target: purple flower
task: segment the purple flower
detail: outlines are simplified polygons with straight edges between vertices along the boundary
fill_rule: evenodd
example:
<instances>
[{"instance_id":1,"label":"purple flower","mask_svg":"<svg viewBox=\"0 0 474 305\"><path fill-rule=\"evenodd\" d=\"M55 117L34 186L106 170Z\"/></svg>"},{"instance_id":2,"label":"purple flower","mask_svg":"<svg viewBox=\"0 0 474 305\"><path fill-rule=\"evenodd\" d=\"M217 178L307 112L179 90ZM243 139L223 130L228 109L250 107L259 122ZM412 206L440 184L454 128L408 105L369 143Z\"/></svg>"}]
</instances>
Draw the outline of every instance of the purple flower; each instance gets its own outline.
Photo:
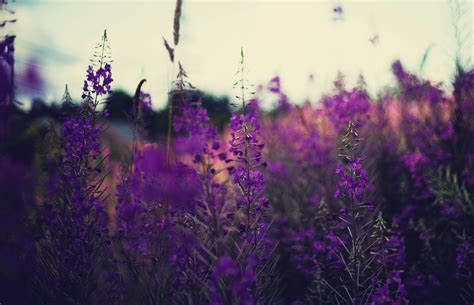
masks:
<instances>
[{"instance_id":1,"label":"purple flower","mask_svg":"<svg viewBox=\"0 0 474 305\"><path fill-rule=\"evenodd\" d=\"M83 86L83 93L82 97L85 98L89 94L95 94L99 96L104 95L111 92L111 84L113 80L112 78L111 65L107 63L103 67L99 67L96 72L93 66L89 65L86 74L86 79Z\"/></svg>"},{"instance_id":2,"label":"purple flower","mask_svg":"<svg viewBox=\"0 0 474 305\"><path fill-rule=\"evenodd\" d=\"M423 81L419 79L416 75L408 73L403 67L400 61L398 60L392 64L392 70L398 81L401 89L403 98L407 101L418 100L424 100L428 101L432 104L438 103L444 100L443 91L439 88L440 86L439 84L434 86L428 81Z\"/></svg>"},{"instance_id":3,"label":"purple flower","mask_svg":"<svg viewBox=\"0 0 474 305\"><path fill-rule=\"evenodd\" d=\"M101 180L100 143L99 113L96 108L98 103L92 103L88 99L82 106L80 116L67 118L61 127L61 133L62 139L60 147L61 155L57 165L58 173L52 177L54 188L46 198L39 216L41 235L37 243L39 251L38 265L34 280L41 285L38 289L41 299L46 303L56 304L79 303L92 303L108 294L108 283L99 280L102 276L107 265L111 260L111 251L108 233L108 219L103 201ZM92 76L93 69L89 67L87 74L89 80ZM106 76L108 89L110 91L110 75ZM72 287L69 283L82 283ZM110 65L106 68L110 73ZM89 95L85 90L84 94Z\"/></svg>"},{"instance_id":4,"label":"purple flower","mask_svg":"<svg viewBox=\"0 0 474 305\"><path fill-rule=\"evenodd\" d=\"M248 259L245 269L241 270L235 261L230 256L222 256L217 260L212 273L209 285L209 290L210 304L215 305L228 304L249 305L253 304L250 287L254 284L255 280L254 268L255 264L252 258ZM226 285L221 284L225 279Z\"/></svg>"},{"instance_id":5,"label":"purple flower","mask_svg":"<svg viewBox=\"0 0 474 305\"><path fill-rule=\"evenodd\" d=\"M339 183L338 181L335 196L337 198L341 198L346 195L353 199L357 201L361 201L363 196L365 192L370 186L368 179L368 175L363 167L361 158L350 158L345 165L338 165L336 169L336 174L339 178Z\"/></svg>"},{"instance_id":6,"label":"purple flower","mask_svg":"<svg viewBox=\"0 0 474 305\"><path fill-rule=\"evenodd\" d=\"M469 278L473 275L474 259L474 244L470 242L465 240L456 248L456 278Z\"/></svg>"},{"instance_id":7,"label":"purple flower","mask_svg":"<svg viewBox=\"0 0 474 305\"><path fill-rule=\"evenodd\" d=\"M258 105L255 99L247 105L244 114L233 113L230 121L231 135L229 153L233 156L227 161L233 161L235 165L229 168L229 172L232 176L234 184L238 187L237 204L237 208L243 208L247 218L252 215L258 220L263 207L267 207L268 203L263 192L265 186L264 177L260 170L261 166L267 166L262 157L262 152L264 145L260 143L259 136L260 126L257 113ZM244 233L249 234L251 220L247 219L246 222ZM254 224L254 230L261 224ZM256 234L253 234L255 240Z\"/></svg>"},{"instance_id":8,"label":"purple flower","mask_svg":"<svg viewBox=\"0 0 474 305\"><path fill-rule=\"evenodd\" d=\"M193 210L195 207L195 201L201 190L201 184L196 171L191 167L182 163L172 164L168 165L165 152L161 148L151 147L147 147L135 160L134 169L134 173L131 179L132 191L135 197L151 204L165 204L174 210Z\"/></svg>"},{"instance_id":9,"label":"purple flower","mask_svg":"<svg viewBox=\"0 0 474 305\"><path fill-rule=\"evenodd\" d=\"M150 94L146 92L141 91L140 94L140 106L143 110L148 111L152 111L152 99Z\"/></svg>"},{"instance_id":10,"label":"purple flower","mask_svg":"<svg viewBox=\"0 0 474 305\"><path fill-rule=\"evenodd\" d=\"M284 112L288 111L291 107L288 96L284 93L281 87L280 77L279 76L275 76L275 77L271 79L267 86L268 91L278 96L278 103L275 109L279 112L283 111Z\"/></svg>"},{"instance_id":11,"label":"purple flower","mask_svg":"<svg viewBox=\"0 0 474 305\"><path fill-rule=\"evenodd\" d=\"M372 295L371 301L370 305L377 305L381 304L392 305L401 305L408 304L407 293L406 289L402 281L400 271L392 271L387 277L386 282L380 287L375 290Z\"/></svg>"},{"instance_id":12,"label":"purple flower","mask_svg":"<svg viewBox=\"0 0 474 305\"><path fill-rule=\"evenodd\" d=\"M403 161L410 173L415 189L419 192L418 198L425 198L430 195L430 191L428 187L428 183L429 183L427 175L424 173L430 164L429 159L422 153L417 151L412 153L408 153L403 157Z\"/></svg>"},{"instance_id":13,"label":"purple flower","mask_svg":"<svg viewBox=\"0 0 474 305\"><path fill-rule=\"evenodd\" d=\"M173 121L173 127L176 132L182 134L181 145L190 145L185 142L192 142L192 144L196 148L186 152L201 154L206 153L210 143L217 143L217 131L213 125L210 122L207 112L207 110L199 105L194 105L185 101L178 105L178 115L174 116Z\"/></svg>"},{"instance_id":14,"label":"purple flower","mask_svg":"<svg viewBox=\"0 0 474 305\"><path fill-rule=\"evenodd\" d=\"M37 60L33 58L29 60L25 69L21 73L19 77L22 84L23 90L31 92L35 94L41 93L45 87L45 83L43 77L41 73L40 66Z\"/></svg>"},{"instance_id":15,"label":"purple flower","mask_svg":"<svg viewBox=\"0 0 474 305\"><path fill-rule=\"evenodd\" d=\"M63 162L70 165L75 166L81 162L85 162L85 158L89 158L96 159L100 153L100 146L99 141L100 135L100 131L98 127L93 126L92 121L87 118L72 117L66 120L61 127L61 134L63 138L64 157Z\"/></svg>"},{"instance_id":16,"label":"purple flower","mask_svg":"<svg viewBox=\"0 0 474 305\"><path fill-rule=\"evenodd\" d=\"M89 65L87 70L86 73L86 83L87 81L91 82L94 82L95 80L95 74L93 66Z\"/></svg>"},{"instance_id":17,"label":"purple flower","mask_svg":"<svg viewBox=\"0 0 474 305\"><path fill-rule=\"evenodd\" d=\"M321 101L323 105L323 110L327 112L328 117L331 121L337 131L342 131L347 125L347 121L353 121L359 128L364 126L365 123L369 117L369 113L372 106L368 94L361 90L355 88L350 91L343 90L332 96L324 96Z\"/></svg>"}]
</instances>

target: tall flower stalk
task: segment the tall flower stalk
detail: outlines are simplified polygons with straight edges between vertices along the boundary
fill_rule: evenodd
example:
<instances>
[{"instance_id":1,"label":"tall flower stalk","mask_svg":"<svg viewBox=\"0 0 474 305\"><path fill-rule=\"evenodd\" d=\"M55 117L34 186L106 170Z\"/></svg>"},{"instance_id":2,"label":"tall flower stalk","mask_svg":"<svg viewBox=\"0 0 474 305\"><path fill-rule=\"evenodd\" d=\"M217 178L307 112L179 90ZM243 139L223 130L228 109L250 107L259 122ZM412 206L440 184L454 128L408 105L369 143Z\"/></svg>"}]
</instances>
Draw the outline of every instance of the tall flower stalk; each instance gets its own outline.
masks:
<instances>
[{"instance_id":1,"label":"tall flower stalk","mask_svg":"<svg viewBox=\"0 0 474 305\"><path fill-rule=\"evenodd\" d=\"M360 142L359 133L354 123L350 121L342 139L339 156L343 162L336 169L336 175L340 178L336 188L335 197L340 199L345 205L337 217L341 221L339 225L342 230L338 238L342 248L337 251L340 264L347 276L342 278L343 282L339 288L331 287L337 300L352 304L377 304L397 299L400 304L406 304L406 291L402 282L400 269L404 251L404 244L402 239L394 233L390 234L380 213L377 218L373 219L374 204L365 201L366 193L373 187L369 182L368 175L362 163L362 158L359 154L359 146ZM393 287L396 283L397 291L392 291L389 287Z\"/></svg>"},{"instance_id":2,"label":"tall flower stalk","mask_svg":"<svg viewBox=\"0 0 474 305\"><path fill-rule=\"evenodd\" d=\"M257 243L257 235L261 229L263 209L269 205L264 194L264 177L261 168L267 164L263 161L262 152L264 144L260 143L259 137L260 125L258 118L258 101L254 99L248 102L245 93L248 88L245 76L245 70L244 53L242 48L241 53L241 66L239 70L240 78L238 82L240 93L239 100L241 101L242 113L240 114L236 112L232 113L230 127L232 131L229 151L235 164L231 171L233 181L238 188L238 193L237 206L243 209L245 222L243 234L245 239L252 242L255 246Z\"/></svg>"},{"instance_id":3,"label":"tall flower stalk","mask_svg":"<svg viewBox=\"0 0 474 305\"><path fill-rule=\"evenodd\" d=\"M262 157L263 144L259 140L260 125L258 119L258 105L255 99L247 103L246 91L248 87L246 83L244 54L242 48L238 83L240 91L239 99L241 103L242 113L233 112L230 125L231 135L228 163L232 162L229 171L233 182L236 188L235 200L237 216L236 223L240 237L229 246L236 249L230 252L231 256L221 255L216 262L210 284L211 301L222 300L230 304L271 304L276 298L277 292L274 284L278 282L275 276L275 264L277 260L273 252L275 245L268 234L268 224L265 218L265 210L269 206L264 194L264 178L261 169L265 164ZM231 277L231 282L217 283L219 276Z\"/></svg>"},{"instance_id":4,"label":"tall flower stalk","mask_svg":"<svg viewBox=\"0 0 474 305\"><path fill-rule=\"evenodd\" d=\"M103 200L105 191L101 184L105 178L101 173L101 167L104 160L101 156L100 139L100 113L97 108L101 101L101 97L110 91L111 78L110 54L106 31L104 31L101 42L97 45L93 60L94 65L89 66L83 88L83 102L80 115L67 118L61 128L62 141L60 147L61 153L58 177L52 181L53 188L45 205L41 217L43 235L39 247L39 267L36 277L38 303L47 304L102 304L107 294L106 288L99 285L98 279L102 276L108 262L108 240L107 217L105 213Z\"/></svg>"},{"instance_id":5,"label":"tall flower stalk","mask_svg":"<svg viewBox=\"0 0 474 305\"><path fill-rule=\"evenodd\" d=\"M363 293L363 289L362 281L367 270L368 266L364 260L364 245L367 238L367 226L362 222L366 216L368 205L362 202L363 196L368 186L368 177L366 172L362 165L361 158L356 155L359 145L359 135L352 121L350 121L343 137L341 145L341 152L339 155L343 163L336 168L336 174L339 178L335 195L335 197L343 200L345 205L339 217L343 222L343 227L347 231L349 238L348 244L340 239L343 249L339 254L340 259L346 270L351 284L347 291L349 300L354 304L358 304L361 300Z\"/></svg>"}]
</instances>

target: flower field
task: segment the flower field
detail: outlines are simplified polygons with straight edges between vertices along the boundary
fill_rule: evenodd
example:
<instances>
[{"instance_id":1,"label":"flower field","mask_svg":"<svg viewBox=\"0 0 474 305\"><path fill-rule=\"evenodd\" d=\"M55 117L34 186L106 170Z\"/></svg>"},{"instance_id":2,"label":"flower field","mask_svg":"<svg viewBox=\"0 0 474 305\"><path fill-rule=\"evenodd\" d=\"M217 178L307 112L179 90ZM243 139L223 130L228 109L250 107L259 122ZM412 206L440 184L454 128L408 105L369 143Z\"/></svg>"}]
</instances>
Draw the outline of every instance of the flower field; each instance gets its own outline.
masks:
<instances>
[{"instance_id":1,"label":"flower field","mask_svg":"<svg viewBox=\"0 0 474 305\"><path fill-rule=\"evenodd\" d=\"M236 95L221 101L193 85L193 77L176 55L180 42L181 0L176 1L172 40L163 40L170 64L177 72L171 84L165 109L157 110L152 107L153 96L146 92L147 79L139 81L132 96L114 91L114 55L106 30L101 36L89 62L85 62L82 95L72 99L67 86L60 105L35 104L27 111L17 102L13 72L15 36L5 36L0 45L0 305L164 305L181 304L208 305L413 304L474 304L474 68L457 57L451 85L444 87L409 70L397 59L390 67L395 81L376 94L368 92L363 76L353 88L347 85L341 73L330 89L316 100L295 105L283 88L279 75L256 87L248 81L247 51L236 50L239 60L234 84ZM270 111L261 107L267 98L278 101ZM7 9L7 3L2 0L0 9ZM26 81L35 82L34 72ZM342 6L334 10L340 15Z\"/></svg>"}]
</instances>

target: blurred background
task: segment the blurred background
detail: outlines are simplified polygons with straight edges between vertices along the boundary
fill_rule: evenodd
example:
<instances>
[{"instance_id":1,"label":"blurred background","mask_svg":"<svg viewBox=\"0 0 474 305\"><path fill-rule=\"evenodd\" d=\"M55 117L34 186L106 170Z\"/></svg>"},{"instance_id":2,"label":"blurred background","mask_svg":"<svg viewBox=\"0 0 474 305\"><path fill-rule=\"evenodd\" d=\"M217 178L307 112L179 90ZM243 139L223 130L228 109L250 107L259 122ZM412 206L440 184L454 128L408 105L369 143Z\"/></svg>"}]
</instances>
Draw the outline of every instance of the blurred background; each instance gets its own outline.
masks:
<instances>
[{"instance_id":1,"label":"blurred background","mask_svg":"<svg viewBox=\"0 0 474 305\"><path fill-rule=\"evenodd\" d=\"M344 73L348 86L354 85L360 74L364 76L369 92L375 93L394 80L389 65L399 58L406 68L434 82L442 82L449 87L454 69L454 59L457 48L453 24L462 21L462 27L470 32L463 40L463 58L472 57L472 1L465 1L462 20L453 14L452 3L446 0L338 1L269 1L263 0L241 1L214 1L184 0L181 22L180 46L176 51L176 56L186 69L193 84L202 90L221 96L232 95L232 86L238 66L240 48L244 46L250 82L256 85L266 83L277 74L281 76L282 87L294 103L302 104L308 97L312 100L329 90L338 72ZM165 108L171 80L175 78L176 68L171 67L162 37L171 40L174 0L137 1L88 1L68 0L46 1L39 0L19 1L9 3L15 11L18 22L0 30L16 33L15 52L17 81L17 98L29 109L33 98L42 98L47 104L61 99L66 83L73 99L79 98L86 69L91 53L103 30L107 29L113 56L114 89L132 93L140 78L148 79L144 89L153 96L153 109ZM264 108L272 108L272 102L265 102Z\"/></svg>"}]
</instances>

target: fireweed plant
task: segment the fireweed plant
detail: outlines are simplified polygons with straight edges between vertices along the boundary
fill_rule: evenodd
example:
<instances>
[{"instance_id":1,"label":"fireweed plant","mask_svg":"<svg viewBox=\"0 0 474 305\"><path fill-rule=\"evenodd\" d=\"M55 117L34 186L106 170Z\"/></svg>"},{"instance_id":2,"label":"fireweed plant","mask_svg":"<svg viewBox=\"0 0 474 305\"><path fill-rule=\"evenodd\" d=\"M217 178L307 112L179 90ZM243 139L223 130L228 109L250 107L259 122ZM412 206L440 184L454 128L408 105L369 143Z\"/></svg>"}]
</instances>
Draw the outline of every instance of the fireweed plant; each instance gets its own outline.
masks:
<instances>
[{"instance_id":1,"label":"fireweed plant","mask_svg":"<svg viewBox=\"0 0 474 305\"><path fill-rule=\"evenodd\" d=\"M407 304L406 292L400 278L400 271L392 268L400 267L399 251L400 245L403 245L403 240L394 240L397 236L388 236L385 222L381 214L374 220L370 212L375 208L373 204L364 200L366 192L372 187L369 181L368 175L362 163L362 156L358 155L359 145L359 134L354 122L350 121L341 142L339 157L343 163L336 167L336 174L340 180L336 186L335 198L343 200L343 207L337 215L339 223L334 226L338 227L337 238L341 246L336 253L336 264L344 268L341 286L337 288L329 284L337 302L357 304L375 304L386 303Z\"/></svg>"},{"instance_id":2,"label":"fireweed plant","mask_svg":"<svg viewBox=\"0 0 474 305\"><path fill-rule=\"evenodd\" d=\"M264 144L260 142L260 127L258 111L258 98L247 99L246 92L249 86L246 77L245 59L242 47L240 67L238 71L239 79L234 85L239 89L240 95L235 97L241 102L241 113L233 112L230 123L230 138L229 156L225 161L228 165L227 170L231 178L234 203L234 213L228 216L233 218L233 236L227 255L220 256L211 278L210 294L211 304L273 304L278 298L277 284L278 280L275 270L277 259L274 250L276 243L269 235L269 219L267 213L269 205L265 195L265 186L263 170L266 165L262 153Z\"/></svg>"},{"instance_id":3,"label":"fireweed plant","mask_svg":"<svg viewBox=\"0 0 474 305\"><path fill-rule=\"evenodd\" d=\"M346 87L343 73L337 75L333 89L318 101L296 106L284 92L283 82L277 75L253 93L248 84L243 49L235 85L238 92L230 122L221 134L212 123L212 112L205 107L205 95L193 85L177 54L182 0L176 3L172 43L164 42L177 76L170 84L165 135L157 140L148 135L147 117L154 113L144 79L138 85L128 113L132 135L120 163L108 158L109 148L105 145L107 116L99 105L107 95L113 103L111 57L106 32L97 47L91 66L87 67L81 105L75 105L66 87L59 128L52 127L46 135L33 131L39 124L15 104L13 80L2 76L11 74L14 61L14 39L10 36L0 41L0 73L4 82L0 83L0 171L1 230L0 237L0 302L7 304L85 304L195 304L230 305L285 304L473 304L474 295L474 69L458 57L451 91L408 70L400 61L393 62L394 85L372 97L366 90L362 76L354 89ZM258 105L267 98L277 102L274 110L263 112ZM40 147L45 153L30 153Z\"/></svg>"},{"instance_id":4,"label":"fireweed plant","mask_svg":"<svg viewBox=\"0 0 474 305\"><path fill-rule=\"evenodd\" d=\"M109 276L107 271L110 255L110 241L108 236L107 221L103 203L105 191L102 183L105 178L101 169L105 157L101 156L100 138L102 114L97 108L101 102L101 97L111 91L111 80L110 49L105 30L101 42L97 45L91 65L88 67L84 83L80 113L66 119L60 129L58 172L50 181L50 192L44 203L40 216L41 236L37 244L38 269L35 275L35 299L38 304L102 304L108 297L108 282L100 279Z\"/></svg>"},{"instance_id":5,"label":"fireweed plant","mask_svg":"<svg viewBox=\"0 0 474 305\"><path fill-rule=\"evenodd\" d=\"M167 151L163 147L145 144L142 150L137 151L128 175L118 187L118 225L117 238L124 289L129 288L124 297L125 303L164 304L168 302L183 304L274 304L277 295L276 276L273 271L276 262L273 252L275 242L268 235L268 218L263 214L268 205L263 192L263 173L258 169L264 164L262 160L262 144L258 142L259 125L256 106L249 108L246 104L242 52L241 87L242 113L234 113L232 120L232 133L229 148L226 152L214 126L209 123L209 118L199 99L199 94L189 81L183 66L179 62L179 70L171 96L175 99L173 103L173 158L168 160Z\"/></svg>"},{"instance_id":6,"label":"fireweed plant","mask_svg":"<svg viewBox=\"0 0 474 305\"><path fill-rule=\"evenodd\" d=\"M465 168L453 170L458 158L451 153L472 144L466 134L456 136L454 125L469 124L460 117L472 117L468 101L463 103L465 111L461 116L455 96L447 95L440 87L409 73L396 61L393 66L398 88L381 95L377 101L367 95L362 87L346 90L339 78L335 85L334 93L323 97L321 105L290 106L283 112L279 106L263 122L263 136L267 146L268 173L267 177L268 193L275 219L272 231L280 242L279 253L285 303L296 299L305 304L387 303L446 304L451 297L462 305L473 298L472 275L459 280L455 270L464 270L463 274L471 274L462 266L469 256L471 242L466 242L465 230L472 232L472 226L468 223L472 213L472 188ZM358 153L349 159L344 157L347 170L338 163L338 139L348 119L358 127L362 140ZM461 100L466 101L472 98L472 85L468 85L470 72L463 68L456 77L454 88L470 88ZM377 203L356 211L347 199L354 198L362 205L359 196L365 193L364 200ZM284 94L280 93L274 79L264 89L284 100ZM361 177L351 181L350 171ZM466 142L465 146L454 143L460 139ZM466 168L472 172L469 162L465 161ZM464 132L473 128L458 128ZM371 186L363 193L364 186ZM465 77L461 83L459 76Z\"/></svg>"}]
</instances>

